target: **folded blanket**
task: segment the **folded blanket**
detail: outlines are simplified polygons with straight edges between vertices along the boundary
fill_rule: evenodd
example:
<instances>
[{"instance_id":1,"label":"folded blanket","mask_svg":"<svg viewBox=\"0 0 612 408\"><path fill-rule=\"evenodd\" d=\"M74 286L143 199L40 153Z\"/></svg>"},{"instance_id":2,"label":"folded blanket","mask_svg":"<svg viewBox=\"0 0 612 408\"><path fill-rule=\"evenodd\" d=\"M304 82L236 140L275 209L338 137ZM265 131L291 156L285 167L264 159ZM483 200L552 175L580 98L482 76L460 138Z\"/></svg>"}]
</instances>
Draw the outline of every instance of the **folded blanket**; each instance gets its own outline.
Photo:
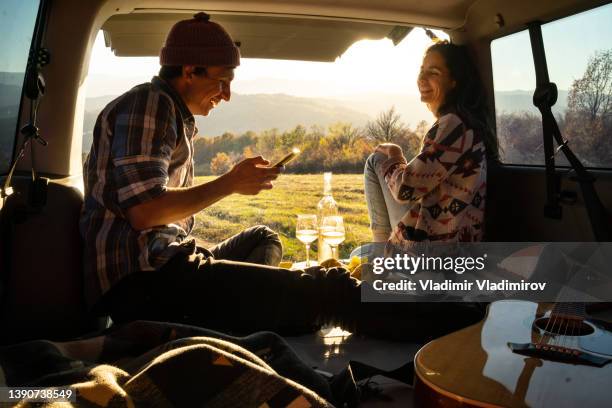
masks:
<instances>
[{"instance_id":1,"label":"folded blanket","mask_svg":"<svg viewBox=\"0 0 612 408\"><path fill-rule=\"evenodd\" d=\"M218 407L330 407L331 395L327 381L303 363L283 339L274 333L262 332L239 338L196 327L170 323L139 321L110 329L98 335L67 342L33 341L0 348L0 386L71 386L76 392L76 402L37 403L22 401L18 407L40 406L53 407L191 407L195 406Z\"/></svg>"}]
</instances>

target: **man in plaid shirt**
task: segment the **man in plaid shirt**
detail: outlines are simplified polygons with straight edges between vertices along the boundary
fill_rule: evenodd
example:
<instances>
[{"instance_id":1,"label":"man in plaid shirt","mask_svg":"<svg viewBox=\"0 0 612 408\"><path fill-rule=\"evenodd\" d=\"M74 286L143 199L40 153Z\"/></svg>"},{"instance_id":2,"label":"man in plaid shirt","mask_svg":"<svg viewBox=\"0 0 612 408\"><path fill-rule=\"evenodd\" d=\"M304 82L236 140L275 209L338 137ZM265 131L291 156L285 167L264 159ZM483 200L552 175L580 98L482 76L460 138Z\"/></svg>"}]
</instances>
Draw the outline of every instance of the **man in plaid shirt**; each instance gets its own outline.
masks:
<instances>
[{"instance_id":1,"label":"man in plaid shirt","mask_svg":"<svg viewBox=\"0 0 612 408\"><path fill-rule=\"evenodd\" d=\"M207 115L221 100L230 101L230 84L240 60L239 50L222 27L210 21L208 15L200 12L193 19L180 22L174 26L160 55L161 73L150 82L135 87L110 103L99 115L94 132L94 142L84 167L85 198L80 225L85 241L85 278L86 298L90 307L110 313L117 321L143 316L141 312L147 309L147 317L156 317L154 309L160 304L150 286L155 284L169 296L172 287L165 288L170 281L179 285L180 273L168 267L168 262L181 256L206 259L211 272L228 267L219 259L277 265L283 255L278 235L265 226L253 227L208 250L196 247L195 241L189 235L194 225L194 214L232 193L252 195L269 188L281 169L265 167L270 164L261 157L250 158L239 163L228 173L208 183L193 186L193 140L197 132L193 115Z\"/></svg>"}]
</instances>

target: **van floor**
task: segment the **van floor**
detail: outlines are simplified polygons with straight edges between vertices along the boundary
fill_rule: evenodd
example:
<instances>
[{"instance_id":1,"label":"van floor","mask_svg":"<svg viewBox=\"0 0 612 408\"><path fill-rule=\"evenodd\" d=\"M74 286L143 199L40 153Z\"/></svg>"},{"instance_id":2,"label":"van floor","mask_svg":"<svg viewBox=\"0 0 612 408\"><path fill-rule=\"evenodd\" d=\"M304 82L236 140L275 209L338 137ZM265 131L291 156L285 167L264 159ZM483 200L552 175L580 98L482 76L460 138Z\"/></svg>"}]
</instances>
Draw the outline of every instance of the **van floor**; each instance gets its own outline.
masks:
<instances>
[{"instance_id":1,"label":"van floor","mask_svg":"<svg viewBox=\"0 0 612 408\"><path fill-rule=\"evenodd\" d=\"M290 344L305 363L316 369L335 374L343 370L352 359L385 370L392 370L412 360L421 345L413 343L392 342L373 339L353 335L338 328L320 330L316 333L295 337L285 337L286 341ZM413 393L411 387L395 380L378 376L371 379L382 391L381 396L363 402L359 407L413 407Z\"/></svg>"}]
</instances>

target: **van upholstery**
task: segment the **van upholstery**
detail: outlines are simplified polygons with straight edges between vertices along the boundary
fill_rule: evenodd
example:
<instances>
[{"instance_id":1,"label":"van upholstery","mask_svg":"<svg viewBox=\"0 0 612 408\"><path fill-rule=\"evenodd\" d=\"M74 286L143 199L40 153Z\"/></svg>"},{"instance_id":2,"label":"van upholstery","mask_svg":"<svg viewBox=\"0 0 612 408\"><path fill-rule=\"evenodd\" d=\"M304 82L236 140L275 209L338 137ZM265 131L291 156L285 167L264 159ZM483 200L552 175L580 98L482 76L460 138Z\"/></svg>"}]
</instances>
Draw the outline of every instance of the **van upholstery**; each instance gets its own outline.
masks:
<instances>
[{"instance_id":1,"label":"van upholstery","mask_svg":"<svg viewBox=\"0 0 612 408\"><path fill-rule=\"evenodd\" d=\"M78 223L83 196L77 188L54 181L49 181L46 204L40 211L26 205L30 181L29 177L15 177L12 184L15 191L2 210L3 225L7 226L2 235L2 274L4 286L4 296L0 318L0 340L4 343L36 338L63 339L77 336L94 327L87 318L82 286L82 241L79 234Z\"/></svg>"}]
</instances>

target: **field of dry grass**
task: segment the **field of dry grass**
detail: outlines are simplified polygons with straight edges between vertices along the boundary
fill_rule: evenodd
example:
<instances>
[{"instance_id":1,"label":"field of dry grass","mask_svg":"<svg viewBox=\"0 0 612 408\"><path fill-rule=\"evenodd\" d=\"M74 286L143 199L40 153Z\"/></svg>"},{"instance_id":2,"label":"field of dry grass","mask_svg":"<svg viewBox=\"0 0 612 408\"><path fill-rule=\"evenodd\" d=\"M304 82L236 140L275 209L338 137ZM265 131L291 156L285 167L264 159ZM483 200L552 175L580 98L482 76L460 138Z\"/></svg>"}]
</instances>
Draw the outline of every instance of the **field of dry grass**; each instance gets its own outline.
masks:
<instances>
[{"instance_id":1,"label":"field of dry grass","mask_svg":"<svg viewBox=\"0 0 612 408\"><path fill-rule=\"evenodd\" d=\"M295 237L295 229L297 214L316 213L316 205L322 196L323 180L322 174L310 175L297 175L283 174L275 182L275 187L256 196L235 195L228 197L203 211L196 216L195 235L207 242L216 243L232 235L249 226L260 224L267 225L280 234L285 251L284 260L298 261L305 259L305 247ZM340 245L340 254L343 259L357 246L370 240L369 223L363 189L363 176L359 174L334 174L333 179L333 195L339 206L339 212L344 218L347 233L345 242ZM214 177L197 177L196 183L206 182ZM311 249L311 257L316 257L316 242Z\"/></svg>"}]
</instances>

